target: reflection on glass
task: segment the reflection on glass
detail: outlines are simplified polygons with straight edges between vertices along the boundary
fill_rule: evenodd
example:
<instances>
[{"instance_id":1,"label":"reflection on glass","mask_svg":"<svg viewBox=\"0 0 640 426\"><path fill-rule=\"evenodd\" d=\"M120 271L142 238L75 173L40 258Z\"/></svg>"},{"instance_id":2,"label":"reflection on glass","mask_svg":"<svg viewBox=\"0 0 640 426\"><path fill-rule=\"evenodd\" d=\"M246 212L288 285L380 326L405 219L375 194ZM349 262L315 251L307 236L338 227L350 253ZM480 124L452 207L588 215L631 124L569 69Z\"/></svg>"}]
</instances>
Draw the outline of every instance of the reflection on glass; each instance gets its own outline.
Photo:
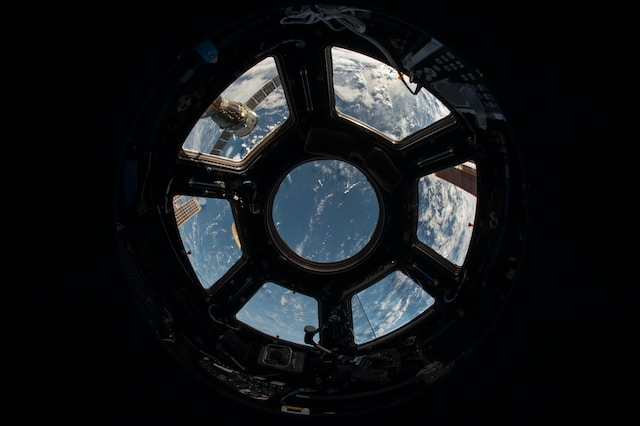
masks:
<instances>
[{"instance_id":1,"label":"reflection on glass","mask_svg":"<svg viewBox=\"0 0 640 426\"><path fill-rule=\"evenodd\" d=\"M467 162L459 166L445 169L421 178L418 183L419 208L417 230L417 237L419 241L433 249L439 254L457 266L463 265L470 243L476 211L476 168L474 163Z\"/></svg>"},{"instance_id":2,"label":"reflection on glass","mask_svg":"<svg viewBox=\"0 0 640 426\"><path fill-rule=\"evenodd\" d=\"M202 198L176 196L173 201L174 213L183 245L192 266L202 286L206 288L210 287L218 280L240 259L242 254L231 207L229 201L224 199Z\"/></svg>"},{"instance_id":3,"label":"reflection on glass","mask_svg":"<svg viewBox=\"0 0 640 426\"><path fill-rule=\"evenodd\" d=\"M264 138L284 123L289 116L289 111L275 61L271 56L264 59L243 74L220 94L207 109L192 129L182 146L183 150L192 154L211 154L237 162L244 160Z\"/></svg>"},{"instance_id":4,"label":"reflection on glass","mask_svg":"<svg viewBox=\"0 0 640 426\"><path fill-rule=\"evenodd\" d=\"M353 295L351 301L352 307L354 339L356 344L361 344L383 336L403 326L418 316L434 304L435 299L425 292L422 287L402 272L394 271L368 288Z\"/></svg>"},{"instance_id":5,"label":"reflection on glass","mask_svg":"<svg viewBox=\"0 0 640 426\"><path fill-rule=\"evenodd\" d=\"M243 307L236 315L237 319L266 334L296 343L304 344L304 326L311 325L318 329L318 307L315 299L283 287L273 282L266 282L258 291Z\"/></svg>"},{"instance_id":6,"label":"reflection on glass","mask_svg":"<svg viewBox=\"0 0 640 426\"><path fill-rule=\"evenodd\" d=\"M337 160L317 160L302 164L291 171L282 182L275 197L272 211L274 224L280 236L295 253L308 260L316 262L338 262L351 257L356 254L368 243L377 224L379 213L379 207L376 194L365 175L354 166L346 162Z\"/></svg>"},{"instance_id":7,"label":"reflection on glass","mask_svg":"<svg viewBox=\"0 0 640 426\"><path fill-rule=\"evenodd\" d=\"M424 88L414 95L415 87L414 83L407 83L407 88L395 69L384 63L370 57L343 48L333 47L331 51L333 68L333 81L336 110L342 114L360 121L384 134L394 142L398 142L407 136L430 125L447 116L450 112L444 105Z\"/></svg>"}]
</instances>

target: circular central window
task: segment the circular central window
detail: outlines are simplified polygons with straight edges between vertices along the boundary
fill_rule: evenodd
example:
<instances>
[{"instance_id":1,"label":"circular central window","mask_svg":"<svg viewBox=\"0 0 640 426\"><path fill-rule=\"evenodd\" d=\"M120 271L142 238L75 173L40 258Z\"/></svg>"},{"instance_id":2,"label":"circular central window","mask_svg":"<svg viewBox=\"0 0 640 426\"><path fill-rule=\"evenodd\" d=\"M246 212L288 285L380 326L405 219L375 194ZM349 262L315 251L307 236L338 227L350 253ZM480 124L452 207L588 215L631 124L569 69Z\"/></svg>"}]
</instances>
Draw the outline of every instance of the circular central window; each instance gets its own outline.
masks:
<instances>
[{"instance_id":1,"label":"circular central window","mask_svg":"<svg viewBox=\"0 0 640 426\"><path fill-rule=\"evenodd\" d=\"M272 220L278 234L291 251L307 261L322 263L340 262L350 258L359 253L369 242L377 225L380 210L376 193L365 175L358 168L347 162L333 159L310 161L297 166L287 174L280 184L274 199L272 209Z\"/></svg>"}]
</instances>

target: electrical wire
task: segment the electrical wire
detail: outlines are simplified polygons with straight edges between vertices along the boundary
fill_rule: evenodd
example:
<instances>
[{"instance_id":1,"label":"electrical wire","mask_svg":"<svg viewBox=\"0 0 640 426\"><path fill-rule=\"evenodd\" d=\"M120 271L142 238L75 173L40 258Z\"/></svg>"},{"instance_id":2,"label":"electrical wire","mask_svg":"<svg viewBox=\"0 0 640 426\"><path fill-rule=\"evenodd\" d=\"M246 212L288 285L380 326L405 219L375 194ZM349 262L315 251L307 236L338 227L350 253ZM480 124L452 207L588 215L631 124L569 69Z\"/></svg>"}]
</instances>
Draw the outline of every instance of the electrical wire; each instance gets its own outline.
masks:
<instances>
[{"instance_id":1,"label":"electrical wire","mask_svg":"<svg viewBox=\"0 0 640 426\"><path fill-rule=\"evenodd\" d=\"M224 326L232 330L240 330L240 326L235 327L224 321L217 319L212 312L212 308L221 308L221 305L211 304L208 308L208 314L211 319L216 323L222 326Z\"/></svg>"},{"instance_id":2,"label":"electrical wire","mask_svg":"<svg viewBox=\"0 0 640 426\"><path fill-rule=\"evenodd\" d=\"M363 313L372 332L374 338L377 338L377 336L373 327L368 317L365 309L357 293L356 292L355 296L358 301L358 302L361 307Z\"/></svg>"}]
</instances>

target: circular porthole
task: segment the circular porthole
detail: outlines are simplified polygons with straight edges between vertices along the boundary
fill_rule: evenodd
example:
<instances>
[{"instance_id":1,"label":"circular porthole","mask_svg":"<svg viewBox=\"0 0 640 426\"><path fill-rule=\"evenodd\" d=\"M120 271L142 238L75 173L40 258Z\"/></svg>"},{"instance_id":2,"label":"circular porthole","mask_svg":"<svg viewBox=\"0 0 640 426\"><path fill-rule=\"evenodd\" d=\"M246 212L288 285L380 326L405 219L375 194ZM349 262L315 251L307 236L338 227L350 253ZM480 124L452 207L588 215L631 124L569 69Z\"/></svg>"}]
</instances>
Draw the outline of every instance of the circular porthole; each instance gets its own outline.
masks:
<instances>
[{"instance_id":1,"label":"circular porthole","mask_svg":"<svg viewBox=\"0 0 640 426\"><path fill-rule=\"evenodd\" d=\"M341 416L395 406L444 382L495 324L515 284L526 235L526 184L517 145L504 112L479 70L437 38L399 18L367 8L314 4L270 9L259 17L238 17L240 24L212 25L184 46L131 129L120 170L117 225L121 262L143 314L163 347L213 390L254 410L282 415Z\"/></svg>"},{"instance_id":2,"label":"circular porthole","mask_svg":"<svg viewBox=\"0 0 640 426\"><path fill-rule=\"evenodd\" d=\"M302 265L311 268L324 265L329 268L335 268L364 256L377 228L380 216L380 208L377 194L365 175L353 165L341 160L319 159L300 164L290 171L279 184L270 209L275 241L284 243L279 245L284 255L294 261L301 261Z\"/></svg>"}]
</instances>

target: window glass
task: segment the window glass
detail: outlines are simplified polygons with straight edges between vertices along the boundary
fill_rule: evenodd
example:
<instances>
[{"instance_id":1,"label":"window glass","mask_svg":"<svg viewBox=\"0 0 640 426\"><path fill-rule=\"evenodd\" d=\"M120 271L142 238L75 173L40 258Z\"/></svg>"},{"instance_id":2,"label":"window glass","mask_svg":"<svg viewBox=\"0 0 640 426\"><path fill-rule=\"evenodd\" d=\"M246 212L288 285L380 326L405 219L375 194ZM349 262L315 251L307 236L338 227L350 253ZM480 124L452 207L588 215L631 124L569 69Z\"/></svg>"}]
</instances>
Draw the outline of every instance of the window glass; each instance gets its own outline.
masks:
<instances>
[{"instance_id":1,"label":"window glass","mask_svg":"<svg viewBox=\"0 0 640 426\"><path fill-rule=\"evenodd\" d=\"M243 307L236 315L237 319L266 334L296 343L304 344L305 333L303 328L307 325L311 325L318 329L318 308L316 300L310 297L283 287L273 282L266 282Z\"/></svg>"},{"instance_id":2,"label":"window glass","mask_svg":"<svg viewBox=\"0 0 640 426\"><path fill-rule=\"evenodd\" d=\"M399 271L394 271L367 288L353 295L351 300L354 332L354 340L356 344L361 344L383 336L399 328L414 319L434 304L435 300L418 284L405 274Z\"/></svg>"},{"instance_id":3,"label":"window glass","mask_svg":"<svg viewBox=\"0 0 640 426\"><path fill-rule=\"evenodd\" d=\"M344 48L333 47L331 51L333 72L333 84L336 110L340 113L379 131L395 143L399 142L407 136L427 127L448 115L450 111L432 94L425 89L421 89L414 95L415 85L400 77L397 70L386 64L370 57Z\"/></svg>"},{"instance_id":4,"label":"window glass","mask_svg":"<svg viewBox=\"0 0 640 426\"><path fill-rule=\"evenodd\" d=\"M476 168L474 163L467 162L458 166L444 169L419 179L418 186L419 207L417 229L417 239L457 266L463 265L470 243L475 219L477 198L476 189Z\"/></svg>"},{"instance_id":5,"label":"window glass","mask_svg":"<svg viewBox=\"0 0 640 426\"><path fill-rule=\"evenodd\" d=\"M351 257L356 254L368 243L377 224L380 210L376 193L363 173L356 167L346 162L337 160L317 160L301 164L288 173L278 189L273 205L273 221L278 233L292 251L305 259L316 262L338 262Z\"/></svg>"},{"instance_id":6,"label":"window glass","mask_svg":"<svg viewBox=\"0 0 640 426\"><path fill-rule=\"evenodd\" d=\"M176 196L173 200L174 213L184 248L190 262L203 288L209 288L227 272L242 256L241 245L238 236L231 206L229 200L199 197Z\"/></svg>"},{"instance_id":7,"label":"window glass","mask_svg":"<svg viewBox=\"0 0 640 426\"><path fill-rule=\"evenodd\" d=\"M265 137L281 126L289 116L289 110L275 61L272 57L267 57L243 74L229 86L214 100L191 130L181 148L194 156L202 153L218 156L236 162L242 161L263 141Z\"/></svg>"}]
</instances>

